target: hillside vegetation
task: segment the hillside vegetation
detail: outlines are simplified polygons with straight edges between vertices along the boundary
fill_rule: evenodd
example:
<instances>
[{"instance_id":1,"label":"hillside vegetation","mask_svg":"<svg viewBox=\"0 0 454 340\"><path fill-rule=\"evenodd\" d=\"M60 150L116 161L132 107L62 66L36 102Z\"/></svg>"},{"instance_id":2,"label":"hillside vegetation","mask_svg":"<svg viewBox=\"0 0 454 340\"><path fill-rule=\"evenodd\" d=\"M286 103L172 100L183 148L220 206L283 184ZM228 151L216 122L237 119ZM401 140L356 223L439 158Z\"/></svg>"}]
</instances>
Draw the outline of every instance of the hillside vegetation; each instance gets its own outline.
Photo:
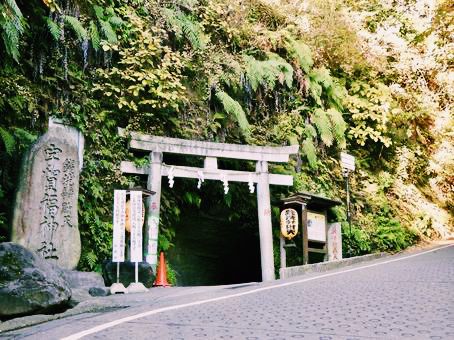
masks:
<instances>
[{"instance_id":1,"label":"hillside vegetation","mask_svg":"<svg viewBox=\"0 0 454 340\"><path fill-rule=\"evenodd\" d=\"M422 239L448 237L453 230L454 189L453 52L453 6L449 1L421 0L303 0L191 0L169 1L145 0L0 0L0 241L8 240L8 228L20 160L25 149L46 129L49 116L59 117L79 128L87 138L79 201L79 219L83 248L80 269L96 269L111 252L111 210L114 188L141 185L141 179L122 176L119 170L120 161L131 158L126 141L117 136L117 127L151 134L199 140L260 145L300 145L300 153L286 165L271 165L272 172L293 174L295 185L288 190L274 189L274 200L290 192L307 191L345 200L345 190L338 155L344 150L357 157L357 170L351 175L353 229L343 228L344 239L354 255L383 250L400 250ZM162 198L162 221L159 246L165 251L171 246L175 233L173 228L184 206L202 207L208 190L222 190L222 183L205 187L205 193L196 189L196 183L186 183ZM255 195L250 196L246 186L234 188L217 203L230 207L230 219L239 222L255 208ZM330 219L346 222L344 206L333 211ZM238 167L254 169L254 164L233 164Z\"/></svg>"}]
</instances>

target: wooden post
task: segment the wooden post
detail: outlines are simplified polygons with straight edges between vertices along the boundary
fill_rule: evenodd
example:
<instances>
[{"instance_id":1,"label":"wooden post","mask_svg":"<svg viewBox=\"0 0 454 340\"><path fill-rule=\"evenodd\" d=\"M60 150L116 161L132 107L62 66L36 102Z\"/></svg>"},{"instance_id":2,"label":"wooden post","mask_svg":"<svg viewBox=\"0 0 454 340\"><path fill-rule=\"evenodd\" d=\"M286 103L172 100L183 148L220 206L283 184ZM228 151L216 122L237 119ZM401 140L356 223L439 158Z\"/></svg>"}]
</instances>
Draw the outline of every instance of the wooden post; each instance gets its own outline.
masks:
<instances>
[{"instance_id":1,"label":"wooden post","mask_svg":"<svg viewBox=\"0 0 454 340\"><path fill-rule=\"evenodd\" d=\"M286 253L285 244L285 240L283 236L280 236L280 268L286 268Z\"/></svg>"},{"instance_id":2,"label":"wooden post","mask_svg":"<svg viewBox=\"0 0 454 340\"><path fill-rule=\"evenodd\" d=\"M156 272L157 260L158 255L157 252L159 227L160 211L161 185L162 152L150 152L150 171L148 175L147 189L155 192L155 194L150 196L147 201L147 218L145 226L145 261L151 264L154 272Z\"/></svg>"},{"instance_id":3,"label":"wooden post","mask_svg":"<svg viewBox=\"0 0 454 340\"><path fill-rule=\"evenodd\" d=\"M306 204L302 203L304 204L301 204L301 221L303 236L302 234L303 246L303 265L309 264L308 263L309 259L308 244L308 236L307 217L307 213Z\"/></svg>"},{"instance_id":4,"label":"wooden post","mask_svg":"<svg viewBox=\"0 0 454 340\"><path fill-rule=\"evenodd\" d=\"M271 217L270 192L269 188L268 165L268 161L258 161L256 164L256 171L259 176L257 188L258 213L260 244L262 277L262 281L270 281L275 280L274 268L273 243Z\"/></svg>"}]
</instances>

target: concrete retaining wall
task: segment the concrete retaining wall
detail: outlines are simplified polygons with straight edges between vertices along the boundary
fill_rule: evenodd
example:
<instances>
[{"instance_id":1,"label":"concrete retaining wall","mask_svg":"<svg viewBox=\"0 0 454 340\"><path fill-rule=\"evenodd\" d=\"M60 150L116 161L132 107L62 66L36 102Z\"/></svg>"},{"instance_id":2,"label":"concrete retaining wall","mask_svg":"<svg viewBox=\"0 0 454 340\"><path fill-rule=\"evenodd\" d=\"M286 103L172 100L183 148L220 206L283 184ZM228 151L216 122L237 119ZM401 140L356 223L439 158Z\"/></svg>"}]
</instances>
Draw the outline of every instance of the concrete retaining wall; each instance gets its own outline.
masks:
<instances>
[{"instance_id":1,"label":"concrete retaining wall","mask_svg":"<svg viewBox=\"0 0 454 340\"><path fill-rule=\"evenodd\" d=\"M388 254L383 252L383 253L370 254L362 256L353 257L335 261L324 262L312 264L284 268L280 268L280 277L281 279L293 277L302 275L307 273L311 273L324 272L330 270L339 268L351 265L358 263L369 261L388 256Z\"/></svg>"}]
</instances>

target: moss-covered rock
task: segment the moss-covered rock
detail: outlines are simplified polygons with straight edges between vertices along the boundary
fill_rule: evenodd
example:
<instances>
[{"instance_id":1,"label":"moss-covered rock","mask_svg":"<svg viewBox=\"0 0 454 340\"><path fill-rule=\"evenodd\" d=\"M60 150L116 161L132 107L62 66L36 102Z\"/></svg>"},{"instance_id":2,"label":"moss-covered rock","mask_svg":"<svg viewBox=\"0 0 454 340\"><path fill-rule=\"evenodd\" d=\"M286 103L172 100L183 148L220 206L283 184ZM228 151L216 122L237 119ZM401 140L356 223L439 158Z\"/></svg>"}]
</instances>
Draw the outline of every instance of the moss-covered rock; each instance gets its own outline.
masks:
<instances>
[{"instance_id":1,"label":"moss-covered rock","mask_svg":"<svg viewBox=\"0 0 454 340\"><path fill-rule=\"evenodd\" d=\"M4 319L22 315L51 312L65 308L71 296L71 290L68 284L62 277L62 271L56 266L46 261L39 256L23 247L14 243L0 243L0 318Z\"/></svg>"}]
</instances>

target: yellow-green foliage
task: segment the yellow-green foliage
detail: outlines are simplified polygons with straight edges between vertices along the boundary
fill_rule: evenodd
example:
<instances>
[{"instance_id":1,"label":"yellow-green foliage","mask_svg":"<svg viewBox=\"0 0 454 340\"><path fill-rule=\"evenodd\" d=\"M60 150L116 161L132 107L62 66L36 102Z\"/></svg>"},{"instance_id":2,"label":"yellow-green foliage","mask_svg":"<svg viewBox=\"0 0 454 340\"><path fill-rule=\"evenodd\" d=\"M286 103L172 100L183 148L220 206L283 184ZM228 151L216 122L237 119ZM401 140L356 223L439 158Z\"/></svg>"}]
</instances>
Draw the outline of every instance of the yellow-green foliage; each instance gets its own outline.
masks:
<instances>
[{"instance_id":1,"label":"yellow-green foliage","mask_svg":"<svg viewBox=\"0 0 454 340\"><path fill-rule=\"evenodd\" d=\"M100 80L93 87L94 92L102 96L116 107L120 111L137 113L134 117L133 127L138 128L148 120L158 116L161 111L178 111L180 106L185 100L184 92L185 88L182 83L181 69L183 65L181 56L176 52L171 51L169 47L163 46L159 38L148 28L145 20L134 14L130 14L127 19L133 25L129 32L130 38L118 53L120 58L117 66L108 69L100 68L96 71Z\"/></svg>"},{"instance_id":2,"label":"yellow-green foliage","mask_svg":"<svg viewBox=\"0 0 454 340\"><path fill-rule=\"evenodd\" d=\"M350 23L350 19L345 16L345 9L341 0L313 0L309 2L306 14L310 24L310 28L302 33L305 42L315 49L315 54L319 60L332 69L341 68L349 73L357 69L367 65L361 46L361 43L354 29Z\"/></svg>"},{"instance_id":3,"label":"yellow-green foliage","mask_svg":"<svg viewBox=\"0 0 454 340\"><path fill-rule=\"evenodd\" d=\"M286 21L286 17L283 13L279 11L279 7L268 4L264 1L258 0L248 0L247 2L249 6L249 20L256 21L264 25L271 30L275 30L284 25Z\"/></svg>"},{"instance_id":4,"label":"yellow-green foliage","mask_svg":"<svg viewBox=\"0 0 454 340\"><path fill-rule=\"evenodd\" d=\"M364 146L369 141L382 143L385 147L389 147L392 143L389 133L389 123L392 107L392 99L388 88L382 84L370 84L363 82L354 82L351 87L349 92L352 93L348 97L345 103L347 108L351 114L353 123L350 128L349 133L352 137L359 145Z\"/></svg>"}]
</instances>

